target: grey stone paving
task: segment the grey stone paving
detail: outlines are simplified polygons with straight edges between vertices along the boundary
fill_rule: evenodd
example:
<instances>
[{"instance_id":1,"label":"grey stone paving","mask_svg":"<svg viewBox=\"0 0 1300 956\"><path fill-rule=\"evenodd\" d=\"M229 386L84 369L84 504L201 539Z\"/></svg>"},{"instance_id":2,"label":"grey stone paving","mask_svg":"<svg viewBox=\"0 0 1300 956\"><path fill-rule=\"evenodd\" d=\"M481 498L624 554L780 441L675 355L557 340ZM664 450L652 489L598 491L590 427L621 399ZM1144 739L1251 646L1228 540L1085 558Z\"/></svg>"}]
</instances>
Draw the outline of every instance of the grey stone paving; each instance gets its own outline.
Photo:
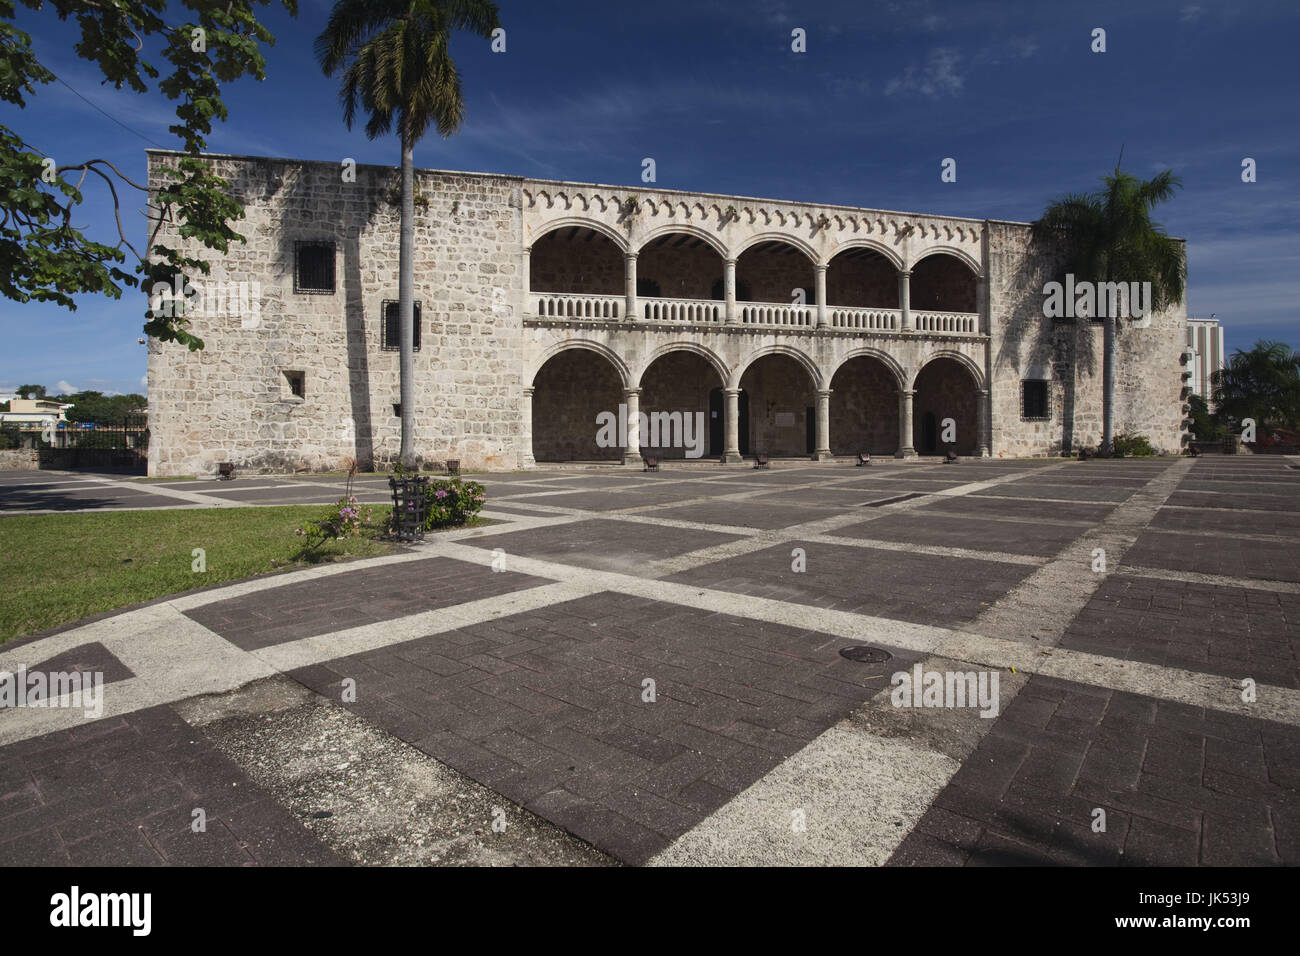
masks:
<instances>
[{"instance_id":1,"label":"grey stone paving","mask_svg":"<svg viewBox=\"0 0 1300 956\"><path fill-rule=\"evenodd\" d=\"M777 463L769 470L708 465L641 470L543 470L482 478L500 527L441 536L411 553L239 583L0 648L0 666L103 672L106 716L48 733L42 710L1 712L0 863L202 864L473 863L760 863L1290 865L1300 856L1300 477L1283 458L1185 461L885 463ZM333 502L343 493L341 478L243 476L234 482L150 482L50 473L0 476L0 513ZM977 669L1001 659L1004 708L992 719L953 709L900 711L889 703L890 675L911 667ZM520 829L498 841L484 825L497 800ZM893 654L882 664L855 664L838 651L864 643ZM387 500L385 480L371 475L357 485L364 497ZM1087 567L1096 540L1113 550L1105 573ZM206 807L209 838L191 839L190 812ZM791 837L790 810L807 810L809 832ZM1242 679L1257 682L1259 705L1239 701ZM279 669L305 689L262 681ZM195 698L196 674L220 692ZM806 570L792 569L792 549L803 548ZM1106 810L1106 831L1093 831L1094 810ZM356 700L343 697L344 678L356 680ZM305 764L289 769L301 738Z\"/></svg>"}]
</instances>

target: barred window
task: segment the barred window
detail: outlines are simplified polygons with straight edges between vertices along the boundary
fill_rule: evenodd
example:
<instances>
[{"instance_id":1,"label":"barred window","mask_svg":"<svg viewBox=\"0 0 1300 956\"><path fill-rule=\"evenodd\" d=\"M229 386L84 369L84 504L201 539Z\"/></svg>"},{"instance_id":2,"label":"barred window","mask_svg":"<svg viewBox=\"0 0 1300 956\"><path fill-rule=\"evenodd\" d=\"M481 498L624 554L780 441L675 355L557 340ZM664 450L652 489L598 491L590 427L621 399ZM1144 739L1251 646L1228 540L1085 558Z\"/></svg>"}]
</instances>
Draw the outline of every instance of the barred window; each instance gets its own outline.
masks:
<instances>
[{"instance_id":1,"label":"barred window","mask_svg":"<svg viewBox=\"0 0 1300 956\"><path fill-rule=\"evenodd\" d=\"M335 290L335 247L333 242L325 241L298 241L295 247L294 289L295 293L317 294L332 294Z\"/></svg>"},{"instance_id":2,"label":"barred window","mask_svg":"<svg viewBox=\"0 0 1300 956\"><path fill-rule=\"evenodd\" d=\"M1046 420L1050 419L1048 397L1048 382L1044 380L1024 380L1022 384L1022 419L1027 420Z\"/></svg>"},{"instance_id":3,"label":"barred window","mask_svg":"<svg viewBox=\"0 0 1300 956\"><path fill-rule=\"evenodd\" d=\"M382 307L381 334L381 350L400 350L401 332L399 302L395 300L384 300ZM421 345L421 304L418 300L414 304L413 331L413 350L419 352Z\"/></svg>"}]
</instances>

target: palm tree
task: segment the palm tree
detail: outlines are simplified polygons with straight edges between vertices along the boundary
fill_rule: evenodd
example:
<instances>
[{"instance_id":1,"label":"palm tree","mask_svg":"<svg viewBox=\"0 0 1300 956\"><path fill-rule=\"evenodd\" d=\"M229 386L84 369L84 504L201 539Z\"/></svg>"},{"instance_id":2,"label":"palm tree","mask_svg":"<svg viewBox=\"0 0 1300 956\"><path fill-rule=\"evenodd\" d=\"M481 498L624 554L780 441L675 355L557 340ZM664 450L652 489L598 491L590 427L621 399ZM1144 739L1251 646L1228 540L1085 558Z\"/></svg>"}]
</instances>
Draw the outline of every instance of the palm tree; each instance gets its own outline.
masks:
<instances>
[{"instance_id":1,"label":"palm tree","mask_svg":"<svg viewBox=\"0 0 1300 956\"><path fill-rule=\"evenodd\" d=\"M414 468L414 265L413 260L415 207L413 149L432 124L445 139L459 128L465 115L459 74L448 50L450 32L462 28L487 39L500 25L497 4L488 0L337 0L324 30L315 40L315 54L326 76L342 75L341 99L346 124L350 130L359 106L370 116L364 131L372 141L396 128L401 144L401 184L399 274L401 446L400 459L403 468Z\"/></svg>"},{"instance_id":2,"label":"palm tree","mask_svg":"<svg viewBox=\"0 0 1300 956\"><path fill-rule=\"evenodd\" d=\"M1217 418L1235 428L1246 418L1254 419L1259 433L1266 434L1277 429L1292 429L1300 425L1300 352L1279 341L1260 340L1250 351L1237 350L1226 367L1212 374L1212 382Z\"/></svg>"},{"instance_id":3,"label":"palm tree","mask_svg":"<svg viewBox=\"0 0 1300 956\"><path fill-rule=\"evenodd\" d=\"M1113 175L1103 177L1104 188L1093 193L1067 195L1049 204L1042 217L1032 225L1035 238L1061 243L1064 253L1061 274L1073 273L1076 282L1151 282L1151 308L1154 313L1182 301L1187 276L1182 247L1151 219L1151 208L1172 198L1181 181L1169 169L1144 182L1117 169ZM1113 453L1114 443L1115 344L1118 316L1106 314L1104 318L1103 373L1103 430L1101 454Z\"/></svg>"}]
</instances>

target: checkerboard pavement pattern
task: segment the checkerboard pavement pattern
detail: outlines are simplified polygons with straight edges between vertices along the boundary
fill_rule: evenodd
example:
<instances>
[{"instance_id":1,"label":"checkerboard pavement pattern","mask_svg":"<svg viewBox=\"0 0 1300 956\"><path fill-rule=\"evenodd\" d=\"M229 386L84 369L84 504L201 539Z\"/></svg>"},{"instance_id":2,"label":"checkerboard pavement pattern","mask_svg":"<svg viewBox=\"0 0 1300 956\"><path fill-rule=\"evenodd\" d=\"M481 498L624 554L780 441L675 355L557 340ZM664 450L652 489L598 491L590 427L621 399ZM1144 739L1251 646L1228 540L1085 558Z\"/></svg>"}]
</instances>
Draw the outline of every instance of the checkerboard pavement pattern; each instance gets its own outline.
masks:
<instances>
[{"instance_id":1,"label":"checkerboard pavement pattern","mask_svg":"<svg viewBox=\"0 0 1300 956\"><path fill-rule=\"evenodd\" d=\"M496 527L435 536L406 555L238 584L170 602L179 620L234 660L279 672L626 864L673 858L728 863L728 846L771 839L772 862L825 863L827 841L860 839L823 832L801 841L759 833L773 804L774 781L849 727L899 766L881 768L823 752L823 775L804 780L810 813L840 785L856 786L863 818L910 806L888 836L861 835L860 859L897 865L1295 864L1300 846L1300 473L1279 457L1184 461L888 463L777 463L772 469L667 467L659 473L549 470L483 479ZM192 696L182 662L131 656L132 612L0 649L0 671L14 663L104 670L108 717L49 731L35 712L0 712L0 862L49 863L333 865L349 861L308 830L169 706ZM904 742L854 715L889 702L891 674L919 665L1003 673L1006 701L993 719L917 714ZM235 504L330 500L338 493L326 480L249 479L237 488L159 486L141 506L198 507L194 495ZM130 506L141 488L63 478L25 489L6 477L6 508L31 511ZM1049 617L1051 638L1010 632L1008 622ZM905 768L919 754L943 770L920 783ZM208 839L188 840L193 808L206 807ZM890 657L860 664L839 652L863 645ZM1098 573L1086 561L1098 541L1110 550L1110 567ZM154 703L113 712L114 694ZM1241 700L1245 682L1255 686L1256 704Z\"/></svg>"}]
</instances>

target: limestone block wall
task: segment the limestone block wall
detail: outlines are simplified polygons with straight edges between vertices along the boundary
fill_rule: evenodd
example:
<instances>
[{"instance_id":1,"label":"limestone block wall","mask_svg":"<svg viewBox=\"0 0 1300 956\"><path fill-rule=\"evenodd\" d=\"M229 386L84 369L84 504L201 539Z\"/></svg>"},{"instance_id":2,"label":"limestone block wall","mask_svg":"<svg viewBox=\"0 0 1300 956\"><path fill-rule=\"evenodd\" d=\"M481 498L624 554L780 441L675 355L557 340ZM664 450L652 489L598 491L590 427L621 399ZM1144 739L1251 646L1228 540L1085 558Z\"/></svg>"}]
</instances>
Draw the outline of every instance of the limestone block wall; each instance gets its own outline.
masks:
<instances>
[{"instance_id":1,"label":"limestone block wall","mask_svg":"<svg viewBox=\"0 0 1300 956\"><path fill-rule=\"evenodd\" d=\"M993 455L1006 457L1059 454L1063 448L1096 447L1102 435L1102 386L1103 324L1085 319L1051 320L1042 315L1044 284L1055 278L1056 260L1050 252L1031 247L1027 228L1019 224L991 222L988 229L989 292L991 320L990 354ZM1181 355L1185 336L1186 309L1183 304L1150 317L1146 328L1124 325L1117 339L1115 432L1144 434L1160 452L1177 453L1182 449ZM1021 383L1026 378L1049 380L1050 421L1023 421Z\"/></svg>"},{"instance_id":2,"label":"limestone block wall","mask_svg":"<svg viewBox=\"0 0 1300 956\"><path fill-rule=\"evenodd\" d=\"M898 383L885 365L874 359L858 358L844 364L831 380L830 419L830 449L836 455L854 455L865 450L872 455L885 457L893 455L899 446Z\"/></svg>"},{"instance_id":3,"label":"limestone block wall","mask_svg":"<svg viewBox=\"0 0 1300 956\"><path fill-rule=\"evenodd\" d=\"M159 475L211 473L219 461L232 461L243 470L337 469L348 456L364 462L394 460L400 443L398 352L380 349L381 302L398 297L399 209L389 198L399 183L395 168L358 166L355 183L344 182L337 164L218 156L212 162L245 206L246 218L236 226L248 241L232 244L228 256L206 255L213 267L208 283L258 283L255 315L196 314L190 326L208 345L198 352L151 341L148 376L151 411L150 474ZM415 355L417 451L427 460L461 459L464 468L517 468L521 426L519 369L522 361L519 178L421 171L417 180L415 294L422 311L422 348ZM334 242L335 291L331 295L294 292L295 243L301 240ZM149 151L149 182L157 187L161 168L177 161L174 152ZM286 371L305 376L302 398L293 396ZM162 234L176 244L175 227L168 225Z\"/></svg>"}]
</instances>

